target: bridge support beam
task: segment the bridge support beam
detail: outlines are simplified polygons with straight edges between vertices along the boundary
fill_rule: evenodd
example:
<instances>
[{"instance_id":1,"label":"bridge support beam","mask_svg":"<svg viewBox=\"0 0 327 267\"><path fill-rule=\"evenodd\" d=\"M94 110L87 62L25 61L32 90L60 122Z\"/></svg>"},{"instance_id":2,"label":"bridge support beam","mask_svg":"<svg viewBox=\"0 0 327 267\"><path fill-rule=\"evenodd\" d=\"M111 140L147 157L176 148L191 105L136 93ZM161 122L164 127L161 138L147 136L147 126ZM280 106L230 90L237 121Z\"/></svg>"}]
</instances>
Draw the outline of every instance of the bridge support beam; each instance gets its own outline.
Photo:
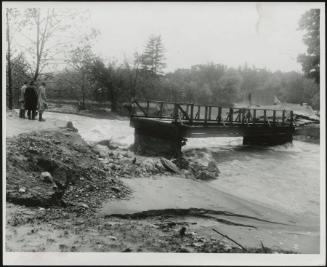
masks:
<instances>
[{"instance_id":1,"label":"bridge support beam","mask_svg":"<svg viewBox=\"0 0 327 267\"><path fill-rule=\"evenodd\" d=\"M181 134L177 131L173 131L173 129L170 129L170 133L166 132L162 129L162 132L158 131L160 129L154 128L148 128L144 127L142 128L135 128L134 139L134 151L138 154L144 155L159 156L164 156L169 158L174 157L178 157L182 154L181 150L182 146L186 144L186 138Z\"/></svg>"},{"instance_id":2,"label":"bridge support beam","mask_svg":"<svg viewBox=\"0 0 327 267\"><path fill-rule=\"evenodd\" d=\"M279 145L287 143L292 142L293 138L292 134L290 133L284 133L282 134L269 135L259 136L243 136L243 145L262 145L264 146Z\"/></svg>"},{"instance_id":3,"label":"bridge support beam","mask_svg":"<svg viewBox=\"0 0 327 267\"><path fill-rule=\"evenodd\" d=\"M165 156L170 158L173 157L177 157L181 155L182 141L164 139L135 133L134 138L134 151L139 154L143 155L160 156Z\"/></svg>"}]
</instances>

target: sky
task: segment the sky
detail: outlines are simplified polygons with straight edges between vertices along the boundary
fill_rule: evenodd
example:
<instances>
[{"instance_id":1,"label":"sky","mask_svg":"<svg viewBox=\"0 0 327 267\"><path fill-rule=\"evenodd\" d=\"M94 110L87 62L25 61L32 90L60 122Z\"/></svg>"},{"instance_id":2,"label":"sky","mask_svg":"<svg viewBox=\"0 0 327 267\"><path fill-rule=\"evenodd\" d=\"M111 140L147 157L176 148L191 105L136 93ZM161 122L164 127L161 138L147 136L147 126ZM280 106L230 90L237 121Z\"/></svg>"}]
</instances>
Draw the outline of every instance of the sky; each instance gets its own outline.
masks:
<instances>
[{"instance_id":1,"label":"sky","mask_svg":"<svg viewBox=\"0 0 327 267\"><path fill-rule=\"evenodd\" d=\"M302 40L303 32L298 30L298 22L302 14L309 9L317 6L316 4L306 3L264 3L178 2L79 2L75 3L59 2L54 4L50 2L20 2L15 5L21 7L67 7L83 10L87 9L90 16L90 27L100 30L94 46L94 52L106 60L116 60L122 63L124 59L132 62L135 51L141 54L150 35L161 35L164 47L167 66L165 72L173 71L179 68L188 68L194 64L218 63L233 67L241 66L245 64L274 71L301 71L301 65L296 61L297 55L306 51L306 47ZM80 34L84 31L84 27L80 27Z\"/></svg>"},{"instance_id":2,"label":"sky","mask_svg":"<svg viewBox=\"0 0 327 267\"><path fill-rule=\"evenodd\" d=\"M167 66L166 71L172 71L178 68L187 68L194 64L220 63L233 67L237 67L246 63L250 66L254 65L261 68L266 68L273 71L279 70L284 71L301 71L301 66L296 60L298 54L305 52L306 48L302 40L303 32L297 30L299 20L302 14L310 8L310 4L306 3L218 3L186 3L101 3L90 8L92 25L100 30L101 34L98 38L95 50L105 58L131 59L135 51L142 52L146 42L151 34L160 34L166 51L166 60Z\"/></svg>"}]
</instances>

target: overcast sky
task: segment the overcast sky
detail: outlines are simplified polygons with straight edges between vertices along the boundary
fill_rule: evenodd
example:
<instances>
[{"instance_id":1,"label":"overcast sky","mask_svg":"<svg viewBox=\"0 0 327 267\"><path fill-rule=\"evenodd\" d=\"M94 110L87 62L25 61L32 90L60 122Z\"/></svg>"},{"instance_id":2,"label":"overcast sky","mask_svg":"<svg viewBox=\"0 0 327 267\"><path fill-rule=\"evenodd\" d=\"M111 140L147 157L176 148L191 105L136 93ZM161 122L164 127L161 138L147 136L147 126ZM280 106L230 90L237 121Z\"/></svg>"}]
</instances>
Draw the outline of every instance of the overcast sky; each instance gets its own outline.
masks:
<instances>
[{"instance_id":1,"label":"overcast sky","mask_svg":"<svg viewBox=\"0 0 327 267\"><path fill-rule=\"evenodd\" d=\"M300 17L306 11L315 5L308 3L217 3L212 2L204 3L185 2L147 3L99 2L93 3L81 2L79 3L70 3L69 7L88 8L90 13L92 26L100 30L94 49L96 53L106 59L116 59L121 62L125 59L132 60L134 52L142 52L146 42L151 34L160 34L166 51L166 71L171 71L180 68L186 68L196 64L204 64L209 62L220 63L230 66L237 67L245 63L272 70L293 71L301 71L301 66L296 60L297 54L305 52L306 48L302 41L303 32L297 30ZM55 6L64 5L68 3L58 2ZM41 3L34 3L35 7L41 6ZM47 2L42 5L49 5Z\"/></svg>"}]
</instances>

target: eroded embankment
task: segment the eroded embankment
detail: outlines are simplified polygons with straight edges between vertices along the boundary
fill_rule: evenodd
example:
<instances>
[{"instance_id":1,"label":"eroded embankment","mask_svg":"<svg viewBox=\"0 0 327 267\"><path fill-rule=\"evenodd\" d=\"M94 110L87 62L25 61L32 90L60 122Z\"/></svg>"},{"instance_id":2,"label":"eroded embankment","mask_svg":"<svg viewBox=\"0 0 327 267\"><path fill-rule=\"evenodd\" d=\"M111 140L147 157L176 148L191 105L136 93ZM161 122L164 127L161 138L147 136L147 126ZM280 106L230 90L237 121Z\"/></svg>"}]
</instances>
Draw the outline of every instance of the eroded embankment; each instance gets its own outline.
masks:
<instances>
[{"instance_id":1,"label":"eroded embankment","mask_svg":"<svg viewBox=\"0 0 327 267\"><path fill-rule=\"evenodd\" d=\"M117 214L105 215L105 218L115 217L119 218L128 219L145 219L151 217L161 216L165 216L186 217L184 216L196 217L215 220L215 221L229 225L242 226L246 227L257 228L256 226L252 225L239 223L224 219L215 217L216 216L226 216L232 218L243 218L261 222L268 223L286 225L288 225L284 223L271 221L255 217L239 214L232 213L227 211L222 211L199 208L178 209L177 208L175 209L148 210L129 214Z\"/></svg>"},{"instance_id":2,"label":"eroded embankment","mask_svg":"<svg viewBox=\"0 0 327 267\"><path fill-rule=\"evenodd\" d=\"M7 173L6 184L6 193L7 201L18 204L46 207L57 205L62 206L69 206L95 208L99 206L104 199L117 198L123 197L128 193L128 189L118 180L107 175L103 165L98 159L95 152L91 148L73 129L63 128L62 129L36 132L24 133L12 138L7 138L7 152L6 169ZM46 175L41 175L45 173L49 173Z\"/></svg>"}]
</instances>

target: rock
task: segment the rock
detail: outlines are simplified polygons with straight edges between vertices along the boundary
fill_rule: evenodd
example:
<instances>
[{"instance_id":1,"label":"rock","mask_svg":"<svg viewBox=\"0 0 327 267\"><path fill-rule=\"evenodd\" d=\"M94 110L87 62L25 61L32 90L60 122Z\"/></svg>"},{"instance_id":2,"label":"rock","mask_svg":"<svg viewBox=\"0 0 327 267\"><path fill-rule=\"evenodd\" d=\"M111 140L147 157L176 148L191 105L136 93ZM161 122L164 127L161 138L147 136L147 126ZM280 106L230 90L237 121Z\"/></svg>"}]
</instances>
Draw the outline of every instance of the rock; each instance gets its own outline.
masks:
<instances>
[{"instance_id":1,"label":"rock","mask_svg":"<svg viewBox=\"0 0 327 267\"><path fill-rule=\"evenodd\" d=\"M151 173L156 171L157 170L156 163L153 159L149 158L151 159L145 159L142 163L141 168L143 168L144 172L147 173Z\"/></svg>"},{"instance_id":2,"label":"rock","mask_svg":"<svg viewBox=\"0 0 327 267\"><path fill-rule=\"evenodd\" d=\"M68 248L68 246L64 244L60 244L59 247L60 251L63 252L67 252Z\"/></svg>"},{"instance_id":3,"label":"rock","mask_svg":"<svg viewBox=\"0 0 327 267\"><path fill-rule=\"evenodd\" d=\"M210 180L215 179L217 178L217 174L212 172L206 171L201 171L196 175L196 179L205 180Z\"/></svg>"},{"instance_id":4,"label":"rock","mask_svg":"<svg viewBox=\"0 0 327 267\"><path fill-rule=\"evenodd\" d=\"M98 142L97 144L105 146L112 150L115 150L119 148L120 147L116 144L110 139L108 140L103 140Z\"/></svg>"},{"instance_id":5,"label":"rock","mask_svg":"<svg viewBox=\"0 0 327 267\"><path fill-rule=\"evenodd\" d=\"M132 249L130 248L126 248L126 249L121 252L132 252Z\"/></svg>"},{"instance_id":6,"label":"rock","mask_svg":"<svg viewBox=\"0 0 327 267\"><path fill-rule=\"evenodd\" d=\"M156 161L155 164L156 169L160 172L163 172L167 169L162 165L161 161Z\"/></svg>"},{"instance_id":7,"label":"rock","mask_svg":"<svg viewBox=\"0 0 327 267\"><path fill-rule=\"evenodd\" d=\"M72 122L70 121L68 121L66 125L66 129L67 128L75 132L78 132L78 129L74 127Z\"/></svg>"},{"instance_id":8,"label":"rock","mask_svg":"<svg viewBox=\"0 0 327 267\"><path fill-rule=\"evenodd\" d=\"M98 144L94 146L93 149L99 156L100 154L100 157L104 158L108 156L108 154L109 150L107 146L99 144Z\"/></svg>"},{"instance_id":9,"label":"rock","mask_svg":"<svg viewBox=\"0 0 327 267\"><path fill-rule=\"evenodd\" d=\"M79 203L76 205L80 207L87 208L88 210L89 206L87 204L83 203Z\"/></svg>"},{"instance_id":10,"label":"rock","mask_svg":"<svg viewBox=\"0 0 327 267\"><path fill-rule=\"evenodd\" d=\"M192 252L188 249L184 247L181 247L178 251L178 252L185 253L189 253Z\"/></svg>"},{"instance_id":11,"label":"rock","mask_svg":"<svg viewBox=\"0 0 327 267\"><path fill-rule=\"evenodd\" d=\"M205 243L203 242L205 242L205 238L203 237L201 237L196 240L199 242Z\"/></svg>"},{"instance_id":12,"label":"rock","mask_svg":"<svg viewBox=\"0 0 327 267\"><path fill-rule=\"evenodd\" d=\"M208 164L207 170L210 172L215 172L219 174L220 172L220 171L215 162L214 161L210 161Z\"/></svg>"},{"instance_id":13,"label":"rock","mask_svg":"<svg viewBox=\"0 0 327 267\"><path fill-rule=\"evenodd\" d=\"M114 236L108 236L108 238L115 241L116 240L118 239Z\"/></svg>"},{"instance_id":14,"label":"rock","mask_svg":"<svg viewBox=\"0 0 327 267\"><path fill-rule=\"evenodd\" d=\"M197 235L197 233L195 232L190 232L189 235L193 238L195 238Z\"/></svg>"},{"instance_id":15,"label":"rock","mask_svg":"<svg viewBox=\"0 0 327 267\"><path fill-rule=\"evenodd\" d=\"M113 186L111 187L112 191L117 192L115 193L121 192L121 189L119 187Z\"/></svg>"},{"instance_id":16,"label":"rock","mask_svg":"<svg viewBox=\"0 0 327 267\"><path fill-rule=\"evenodd\" d=\"M26 192L26 188L24 187L20 187L18 191L21 193L25 193Z\"/></svg>"},{"instance_id":17,"label":"rock","mask_svg":"<svg viewBox=\"0 0 327 267\"><path fill-rule=\"evenodd\" d=\"M47 183L54 183L52 175L48 172L42 172L40 175L41 180Z\"/></svg>"},{"instance_id":18,"label":"rock","mask_svg":"<svg viewBox=\"0 0 327 267\"><path fill-rule=\"evenodd\" d=\"M191 244L193 245L191 246L197 247L201 247L203 244L199 242L195 242Z\"/></svg>"},{"instance_id":19,"label":"rock","mask_svg":"<svg viewBox=\"0 0 327 267\"><path fill-rule=\"evenodd\" d=\"M179 233L181 237L185 236L186 228L187 227L182 227L179 231Z\"/></svg>"},{"instance_id":20,"label":"rock","mask_svg":"<svg viewBox=\"0 0 327 267\"><path fill-rule=\"evenodd\" d=\"M196 179L205 180L209 180L216 179L218 176L220 172L220 171L215 162L216 161L210 161L207 166L200 162L192 162L190 166L190 168L194 175Z\"/></svg>"},{"instance_id":21,"label":"rock","mask_svg":"<svg viewBox=\"0 0 327 267\"><path fill-rule=\"evenodd\" d=\"M192 162L190 166L190 168L194 173L195 174L199 173L201 171L206 169L206 166L205 166L200 163L196 162Z\"/></svg>"},{"instance_id":22,"label":"rock","mask_svg":"<svg viewBox=\"0 0 327 267\"><path fill-rule=\"evenodd\" d=\"M133 156L128 152L126 152L122 155L127 158L131 158Z\"/></svg>"},{"instance_id":23,"label":"rock","mask_svg":"<svg viewBox=\"0 0 327 267\"><path fill-rule=\"evenodd\" d=\"M181 169L188 169L189 167L189 161L182 157L180 158L174 159L172 162Z\"/></svg>"},{"instance_id":24,"label":"rock","mask_svg":"<svg viewBox=\"0 0 327 267\"><path fill-rule=\"evenodd\" d=\"M184 173L183 171L185 178L194 178L194 176L192 172L188 170L184 170Z\"/></svg>"},{"instance_id":25,"label":"rock","mask_svg":"<svg viewBox=\"0 0 327 267\"><path fill-rule=\"evenodd\" d=\"M160 160L162 164L165 168L171 172L175 173L180 174L180 169L172 162L171 161L164 158L160 158Z\"/></svg>"},{"instance_id":26,"label":"rock","mask_svg":"<svg viewBox=\"0 0 327 267\"><path fill-rule=\"evenodd\" d=\"M36 153L34 154L38 153L38 150L36 148L31 148L27 150L31 153Z\"/></svg>"}]
</instances>

